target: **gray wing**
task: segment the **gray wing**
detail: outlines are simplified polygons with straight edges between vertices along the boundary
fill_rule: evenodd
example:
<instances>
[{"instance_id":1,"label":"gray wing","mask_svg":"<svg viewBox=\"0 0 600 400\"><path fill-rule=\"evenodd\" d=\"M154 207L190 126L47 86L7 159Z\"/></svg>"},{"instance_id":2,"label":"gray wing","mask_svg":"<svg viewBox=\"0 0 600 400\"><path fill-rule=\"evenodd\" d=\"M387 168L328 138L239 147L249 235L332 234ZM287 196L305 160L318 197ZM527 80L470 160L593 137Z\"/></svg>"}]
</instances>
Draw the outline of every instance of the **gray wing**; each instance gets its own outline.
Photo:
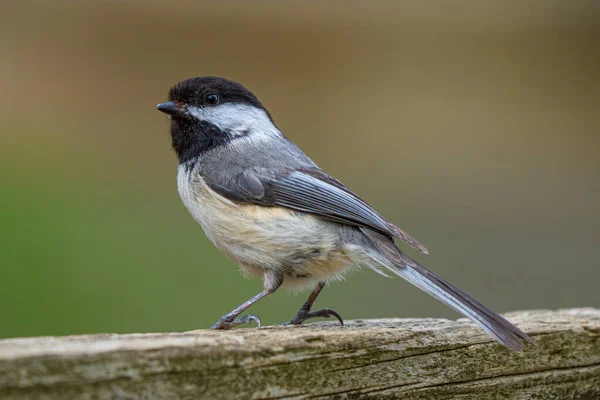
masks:
<instances>
[{"instance_id":1,"label":"gray wing","mask_svg":"<svg viewBox=\"0 0 600 400\"><path fill-rule=\"evenodd\" d=\"M389 237L397 237L423 253L427 254L428 250L412 237L382 217L371 207L337 180L331 177L318 168L288 170L283 174L277 174L271 170L252 171L247 169L226 180L221 179L217 182L205 177L207 184L214 190L231 200L238 202L283 207L312 214L331 221L372 229Z\"/></svg>"}]
</instances>

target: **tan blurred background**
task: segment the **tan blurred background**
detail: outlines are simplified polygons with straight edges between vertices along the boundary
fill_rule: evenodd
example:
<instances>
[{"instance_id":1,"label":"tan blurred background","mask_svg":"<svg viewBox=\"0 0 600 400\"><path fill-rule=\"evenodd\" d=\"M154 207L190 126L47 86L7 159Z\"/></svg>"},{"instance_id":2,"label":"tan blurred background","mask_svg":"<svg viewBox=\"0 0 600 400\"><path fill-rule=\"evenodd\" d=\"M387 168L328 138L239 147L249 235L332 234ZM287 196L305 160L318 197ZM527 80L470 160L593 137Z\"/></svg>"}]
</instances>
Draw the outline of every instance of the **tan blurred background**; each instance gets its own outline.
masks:
<instances>
[{"instance_id":1,"label":"tan blurred background","mask_svg":"<svg viewBox=\"0 0 600 400\"><path fill-rule=\"evenodd\" d=\"M179 331L207 327L220 316L260 290L260 281L242 279L234 265L212 247L179 201L175 185L176 159L170 148L167 119L154 109L177 80L200 75L220 75L239 81L255 92L271 111L279 127L325 169L430 248L431 256L414 256L496 310L600 306L600 10L598 1L408 2L333 1L329 2L63 1L50 2L1 2L0 30L0 337L97 332ZM385 279L367 270L325 290L317 305L335 308L346 318L457 316L454 312L399 279ZM269 325L289 320L306 297L280 292L251 309Z\"/></svg>"}]
</instances>

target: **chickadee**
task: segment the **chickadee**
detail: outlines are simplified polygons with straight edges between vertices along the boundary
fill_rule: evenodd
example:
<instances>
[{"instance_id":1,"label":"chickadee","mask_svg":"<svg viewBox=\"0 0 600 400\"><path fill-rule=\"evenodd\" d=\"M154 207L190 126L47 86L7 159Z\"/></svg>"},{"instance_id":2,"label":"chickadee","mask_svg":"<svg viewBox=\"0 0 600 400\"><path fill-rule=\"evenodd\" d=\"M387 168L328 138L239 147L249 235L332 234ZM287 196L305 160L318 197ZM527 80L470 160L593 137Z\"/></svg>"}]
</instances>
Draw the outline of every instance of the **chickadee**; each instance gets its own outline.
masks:
<instances>
[{"instance_id":1,"label":"chickadee","mask_svg":"<svg viewBox=\"0 0 600 400\"><path fill-rule=\"evenodd\" d=\"M349 271L360 266L366 266L387 277L384 271L396 274L471 319L496 340L510 349L523 349L522 339L530 343L535 343L528 335L469 295L409 257L395 245L394 238L398 238L423 253L429 253L419 242L387 220L339 181L323 171L277 128L267 110L255 96L240 84L220 77L197 77L182 81L169 90L169 101L158 105L157 109L170 117L172 144L179 160L177 181L180 197L195 220L199 222L211 242L237 264L248 275L262 277L263 291L222 317L210 329L227 329L254 321L260 325L260 320L254 315L239 316L260 299L273 293L281 286L292 289L315 288L289 324L298 324L315 317L336 317L343 326L342 317L332 309L312 310L312 305L327 282L341 278Z\"/></svg>"}]
</instances>

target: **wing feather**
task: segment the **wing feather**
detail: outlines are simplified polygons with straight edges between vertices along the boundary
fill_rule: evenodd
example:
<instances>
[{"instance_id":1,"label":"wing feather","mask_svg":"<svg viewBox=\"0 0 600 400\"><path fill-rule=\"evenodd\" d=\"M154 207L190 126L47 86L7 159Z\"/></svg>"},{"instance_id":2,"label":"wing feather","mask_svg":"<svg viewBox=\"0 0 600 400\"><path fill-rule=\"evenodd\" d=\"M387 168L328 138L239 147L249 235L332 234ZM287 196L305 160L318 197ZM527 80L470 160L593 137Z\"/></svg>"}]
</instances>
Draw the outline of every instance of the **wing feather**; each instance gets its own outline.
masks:
<instances>
[{"instance_id":1,"label":"wing feather","mask_svg":"<svg viewBox=\"0 0 600 400\"><path fill-rule=\"evenodd\" d=\"M319 169L309 170L292 170L283 175L279 175L265 171L258 172L246 170L234 179L229 181L228 187L207 182L216 191L235 201L272 206L279 206L316 215L322 218L341 223L369 228L390 237L397 237L423 253L428 254L428 250L415 239L385 219L370 206L342 184Z\"/></svg>"}]
</instances>

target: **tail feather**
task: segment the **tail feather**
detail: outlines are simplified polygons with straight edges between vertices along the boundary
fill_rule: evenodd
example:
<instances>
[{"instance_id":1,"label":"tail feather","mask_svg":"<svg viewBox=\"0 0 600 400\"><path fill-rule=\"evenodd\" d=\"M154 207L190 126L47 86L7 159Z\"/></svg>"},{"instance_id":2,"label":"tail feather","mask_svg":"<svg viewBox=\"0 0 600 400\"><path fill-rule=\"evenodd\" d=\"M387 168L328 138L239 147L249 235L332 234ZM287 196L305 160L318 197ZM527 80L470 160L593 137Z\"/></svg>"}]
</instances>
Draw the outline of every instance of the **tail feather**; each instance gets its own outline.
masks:
<instances>
[{"instance_id":1,"label":"tail feather","mask_svg":"<svg viewBox=\"0 0 600 400\"><path fill-rule=\"evenodd\" d=\"M508 321L465 292L451 284L435 273L424 266L413 260L396 247L392 239L371 230L363 229L363 232L392 264L386 266L390 271L403 278L472 320L496 340L511 350L521 350L523 346L522 340L535 344L530 337Z\"/></svg>"},{"instance_id":2,"label":"tail feather","mask_svg":"<svg viewBox=\"0 0 600 400\"><path fill-rule=\"evenodd\" d=\"M495 339L510 349L515 350L521 350L523 347L522 339L535 345L535 342L525 333L498 314L497 314L475 299L460 289L452 285L436 274L419 264L415 262L416 266L407 264L397 266L391 270L395 273L472 320Z\"/></svg>"}]
</instances>

